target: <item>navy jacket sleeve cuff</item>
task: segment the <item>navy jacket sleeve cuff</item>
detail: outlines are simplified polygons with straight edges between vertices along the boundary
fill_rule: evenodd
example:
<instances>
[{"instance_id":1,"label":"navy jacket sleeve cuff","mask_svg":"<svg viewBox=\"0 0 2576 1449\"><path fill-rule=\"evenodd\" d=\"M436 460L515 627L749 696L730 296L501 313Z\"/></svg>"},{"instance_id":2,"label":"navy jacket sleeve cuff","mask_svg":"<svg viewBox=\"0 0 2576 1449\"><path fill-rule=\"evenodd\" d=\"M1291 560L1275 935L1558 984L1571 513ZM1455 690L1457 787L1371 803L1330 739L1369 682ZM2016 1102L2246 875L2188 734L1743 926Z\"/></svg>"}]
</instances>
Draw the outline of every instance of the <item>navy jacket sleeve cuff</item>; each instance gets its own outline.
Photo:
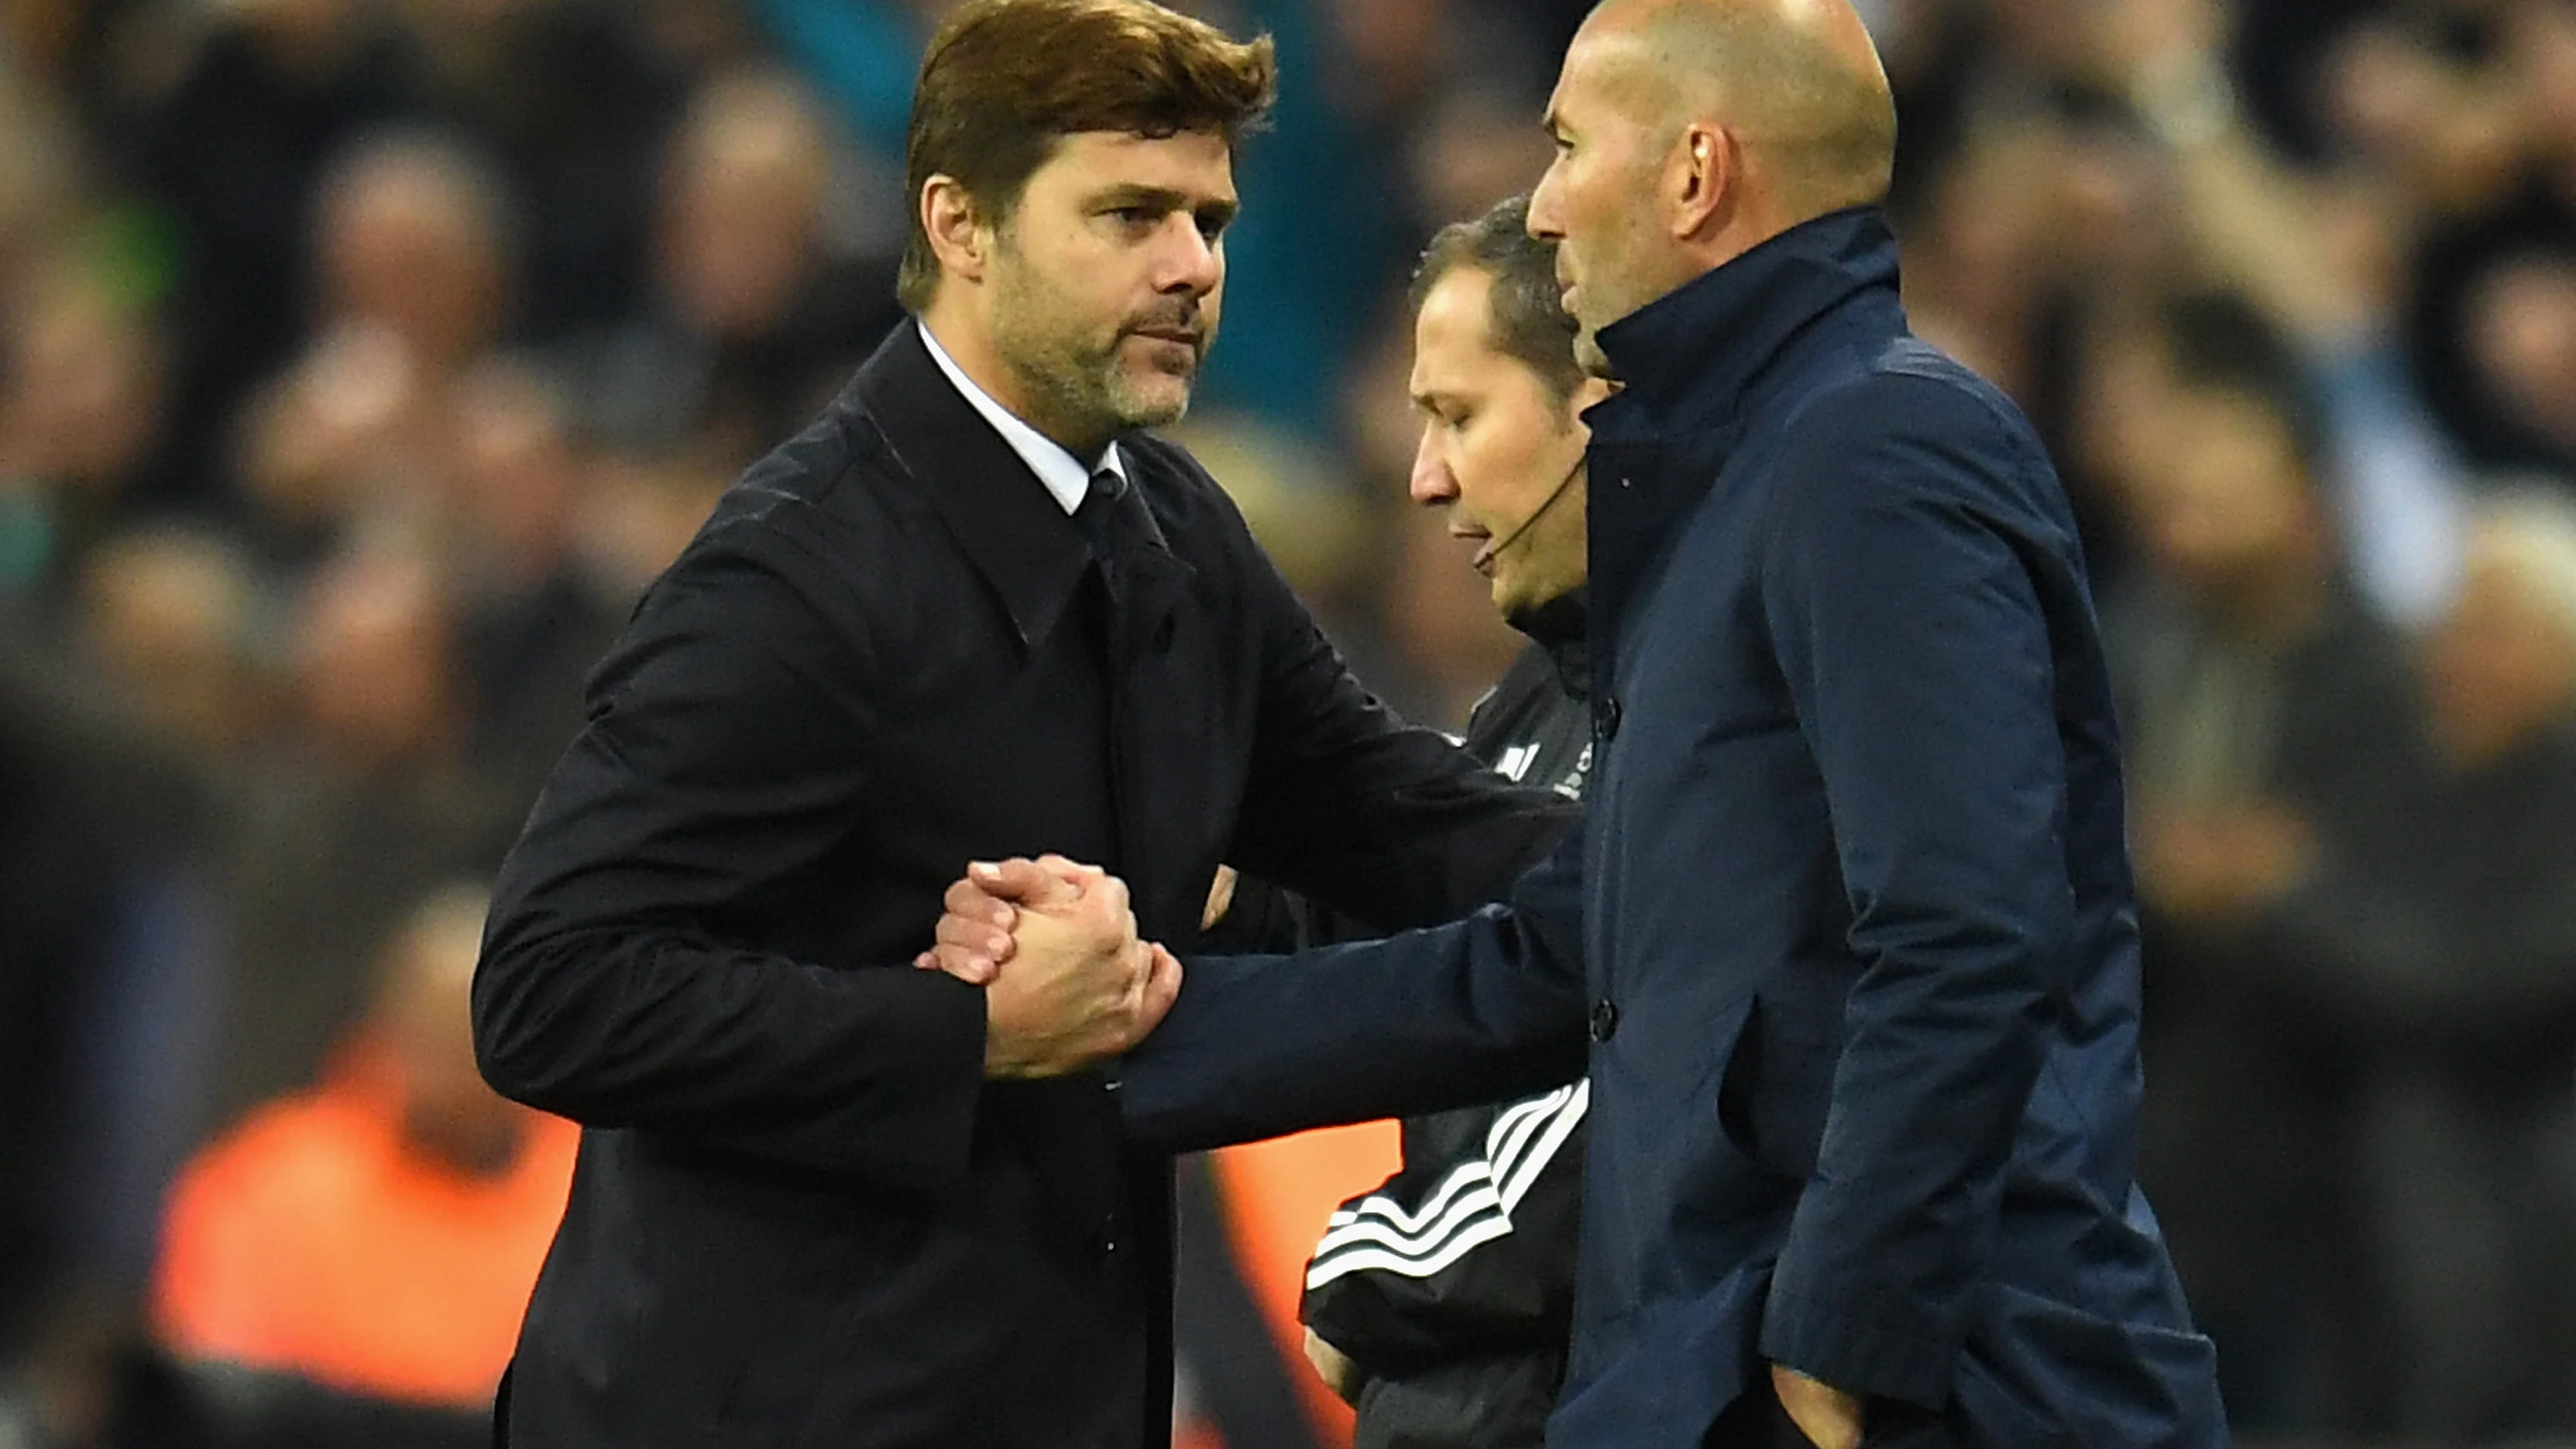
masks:
<instances>
[{"instance_id":1,"label":"navy jacket sleeve cuff","mask_svg":"<svg viewBox=\"0 0 2576 1449\"><path fill-rule=\"evenodd\" d=\"M1802 1372L1836 1389L1866 1398L1896 1399L1936 1410L1948 1401L1961 1344L1958 1334L1912 1304L1891 1297L1816 1299L1774 1284L1766 1309L1760 1345L1765 1359Z\"/></svg>"}]
</instances>

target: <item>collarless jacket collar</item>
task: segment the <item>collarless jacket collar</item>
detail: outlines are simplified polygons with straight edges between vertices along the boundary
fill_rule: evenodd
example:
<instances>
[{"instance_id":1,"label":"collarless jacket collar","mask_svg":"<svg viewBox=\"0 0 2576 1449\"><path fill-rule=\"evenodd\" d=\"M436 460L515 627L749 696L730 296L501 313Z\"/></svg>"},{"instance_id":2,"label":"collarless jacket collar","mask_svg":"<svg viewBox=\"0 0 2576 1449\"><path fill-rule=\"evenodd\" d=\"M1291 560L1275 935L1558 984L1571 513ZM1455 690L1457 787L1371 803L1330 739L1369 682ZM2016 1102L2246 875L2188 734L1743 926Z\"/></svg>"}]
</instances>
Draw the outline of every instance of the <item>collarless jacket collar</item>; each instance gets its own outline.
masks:
<instances>
[{"instance_id":1,"label":"collarless jacket collar","mask_svg":"<svg viewBox=\"0 0 2576 1449\"><path fill-rule=\"evenodd\" d=\"M1771 365L1809 326L1864 290L1885 288L1892 302L1898 278L1896 242L1879 207L1859 207L1832 213L1792 228L1603 329L1598 340L1624 390L1599 408L1615 434L1723 427L1741 418L1758 399Z\"/></svg>"}]
</instances>

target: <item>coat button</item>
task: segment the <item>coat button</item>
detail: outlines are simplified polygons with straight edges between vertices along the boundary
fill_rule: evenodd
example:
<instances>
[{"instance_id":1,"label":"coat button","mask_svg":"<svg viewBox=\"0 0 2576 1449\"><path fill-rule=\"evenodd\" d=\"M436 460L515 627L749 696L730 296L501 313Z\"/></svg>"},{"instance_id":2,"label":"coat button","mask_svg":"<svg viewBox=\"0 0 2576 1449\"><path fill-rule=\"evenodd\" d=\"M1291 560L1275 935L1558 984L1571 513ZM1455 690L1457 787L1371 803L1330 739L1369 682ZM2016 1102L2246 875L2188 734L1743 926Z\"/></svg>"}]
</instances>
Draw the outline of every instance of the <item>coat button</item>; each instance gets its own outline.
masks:
<instances>
[{"instance_id":1,"label":"coat button","mask_svg":"<svg viewBox=\"0 0 2576 1449\"><path fill-rule=\"evenodd\" d=\"M1590 1010L1589 1035L1594 1043L1607 1043L1616 1033L1619 1013L1614 1002L1605 998L1595 1002Z\"/></svg>"},{"instance_id":2,"label":"coat button","mask_svg":"<svg viewBox=\"0 0 2576 1449\"><path fill-rule=\"evenodd\" d=\"M1619 730L1622 717L1622 708L1617 698L1605 696L1601 701L1596 711L1596 728L1602 739L1606 741L1615 738Z\"/></svg>"}]
</instances>

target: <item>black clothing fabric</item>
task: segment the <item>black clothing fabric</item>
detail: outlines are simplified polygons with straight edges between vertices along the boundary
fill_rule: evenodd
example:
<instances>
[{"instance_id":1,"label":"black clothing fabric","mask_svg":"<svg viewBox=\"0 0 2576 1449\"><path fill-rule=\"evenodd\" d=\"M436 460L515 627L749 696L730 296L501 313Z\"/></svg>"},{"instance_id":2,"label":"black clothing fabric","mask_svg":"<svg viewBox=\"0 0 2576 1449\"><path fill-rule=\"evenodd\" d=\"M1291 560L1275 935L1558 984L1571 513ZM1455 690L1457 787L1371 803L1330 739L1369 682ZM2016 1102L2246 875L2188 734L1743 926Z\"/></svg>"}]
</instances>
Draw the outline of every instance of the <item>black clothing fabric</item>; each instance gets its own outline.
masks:
<instances>
[{"instance_id":1,"label":"black clothing fabric","mask_svg":"<svg viewBox=\"0 0 2576 1449\"><path fill-rule=\"evenodd\" d=\"M476 1044L487 1076L506 1094L585 1124L570 1202L522 1331L504 1435L539 1446L830 1445L837 1449L1129 1449L1169 1434L1170 1160L1123 1142L1111 1074L987 1083L981 992L909 962L931 940L943 893L969 860L1059 850L1121 874L1147 938L1190 939L1219 861L1232 861L1393 925L1445 921L1495 893L1554 839L1571 807L1550 793L1515 791L1433 733L1404 727L1352 679L1209 477L1180 449L1142 435L1122 441L1134 518L1106 587L1070 518L933 364L916 325L903 326L816 424L750 470L647 598L590 686L589 715L502 873L475 992Z\"/></svg>"}]
</instances>

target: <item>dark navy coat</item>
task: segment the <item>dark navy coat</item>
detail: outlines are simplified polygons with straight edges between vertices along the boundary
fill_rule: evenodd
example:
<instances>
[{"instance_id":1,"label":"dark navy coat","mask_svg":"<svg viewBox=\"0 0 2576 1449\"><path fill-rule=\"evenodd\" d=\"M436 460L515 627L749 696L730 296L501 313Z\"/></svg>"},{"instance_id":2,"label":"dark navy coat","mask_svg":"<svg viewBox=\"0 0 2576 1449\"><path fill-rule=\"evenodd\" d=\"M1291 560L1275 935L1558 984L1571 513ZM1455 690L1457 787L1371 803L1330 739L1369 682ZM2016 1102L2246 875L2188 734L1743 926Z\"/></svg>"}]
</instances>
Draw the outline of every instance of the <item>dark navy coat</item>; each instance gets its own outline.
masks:
<instances>
[{"instance_id":1,"label":"dark navy coat","mask_svg":"<svg viewBox=\"0 0 2576 1449\"><path fill-rule=\"evenodd\" d=\"M1295 956L1192 961L1173 1016L1126 1064L1121 1097L1131 1133L1182 1146L1493 1098L1589 1069L1594 1101L1573 1359L1551 1444L1695 1447L1722 1408L1777 1360L1874 1399L1877 1423L1996 1449L2211 1449L2226 1442L2210 1343L2193 1330L2154 1219L2136 1187L2138 949L2110 690L2068 500L2025 420L1995 388L1907 333L1885 221L1863 208L1798 227L1603 331L1625 391L1589 414L1596 757L1584 832L1499 906L1450 927Z\"/></svg>"}]
</instances>

